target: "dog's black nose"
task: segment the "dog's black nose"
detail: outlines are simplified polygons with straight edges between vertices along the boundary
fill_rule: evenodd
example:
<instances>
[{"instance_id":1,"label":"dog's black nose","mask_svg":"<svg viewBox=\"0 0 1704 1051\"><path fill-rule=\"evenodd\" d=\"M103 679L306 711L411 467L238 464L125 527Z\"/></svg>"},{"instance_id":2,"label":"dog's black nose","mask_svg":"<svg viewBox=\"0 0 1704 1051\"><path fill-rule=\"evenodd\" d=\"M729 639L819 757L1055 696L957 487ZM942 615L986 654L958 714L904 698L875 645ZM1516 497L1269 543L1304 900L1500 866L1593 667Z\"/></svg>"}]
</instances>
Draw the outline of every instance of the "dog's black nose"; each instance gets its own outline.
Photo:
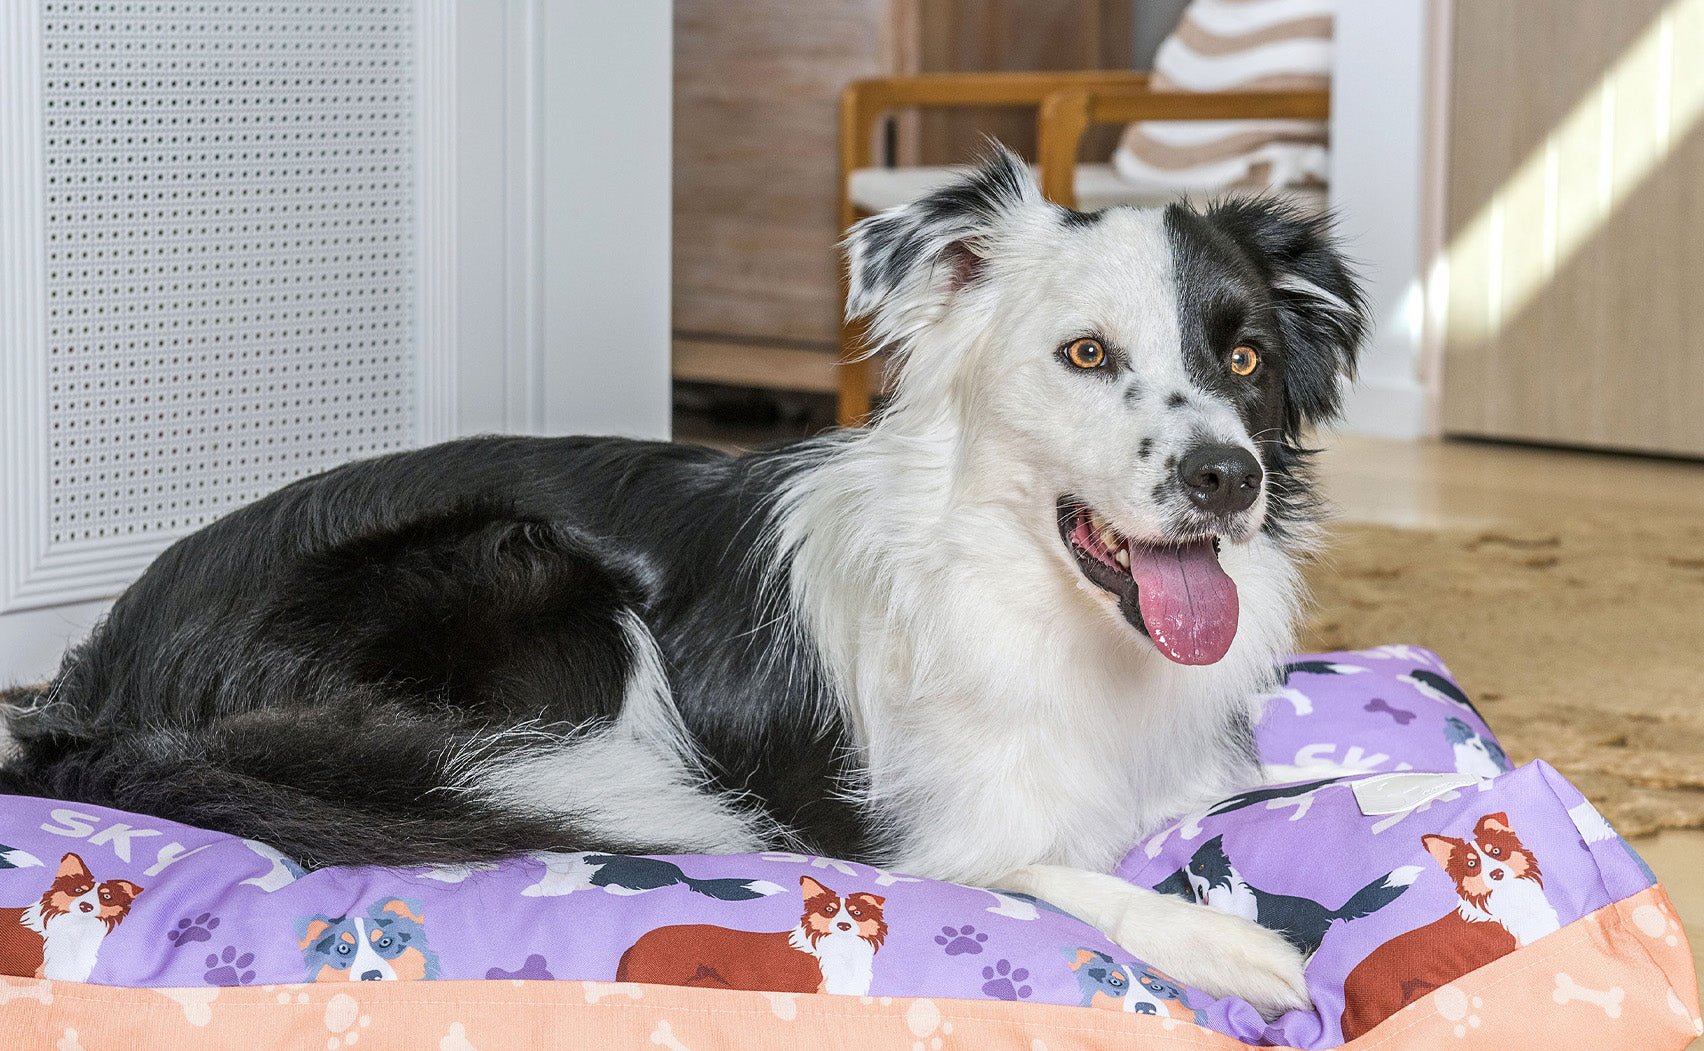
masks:
<instances>
[{"instance_id":1,"label":"dog's black nose","mask_svg":"<svg viewBox=\"0 0 1704 1051\"><path fill-rule=\"evenodd\" d=\"M1253 505L1259 495L1262 478L1260 465L1251 453L1238 446L1226 444L1202 444L1183 455L1178 467L1179 476L1192 503L1203 510L1219 514L1228 514L1243 511Z\"/></svg>"},{"instance_id":2,"label":"dog's black nose","mask_svg":"<svg viewBox=\"0 0 1704 1051\"><path fill-rule=\"evenodd\" d=\"M377 981L382 980L383 976L380 971L375 969L363 972L360 976L360 981Z\"/></svg>"}]
</instances>

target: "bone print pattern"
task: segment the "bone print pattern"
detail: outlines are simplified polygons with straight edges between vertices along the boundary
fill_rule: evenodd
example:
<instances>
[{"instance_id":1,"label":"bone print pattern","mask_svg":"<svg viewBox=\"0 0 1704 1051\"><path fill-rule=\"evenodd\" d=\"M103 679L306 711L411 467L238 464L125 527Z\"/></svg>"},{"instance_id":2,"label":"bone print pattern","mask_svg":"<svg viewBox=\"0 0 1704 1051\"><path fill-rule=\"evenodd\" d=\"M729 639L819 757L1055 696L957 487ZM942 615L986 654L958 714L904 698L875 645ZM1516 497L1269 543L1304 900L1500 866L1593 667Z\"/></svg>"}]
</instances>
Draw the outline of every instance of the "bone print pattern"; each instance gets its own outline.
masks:
<instances>
[{"instance_id":1,"label":"bone print pattern","mask_svg":"<svg viewBox=\"0 0 1704 1051\"><path fill-rule=\"evenodd\" d=\"M839 998L578 982L492 982L474 1006L464 999L429 995L408 983L300 987L281 998L275 989L179 989L161 997L156 990L108 988L96 998L55 996L55 982L0 977L0 1005L21 1046L54 1046L68 1028L91 1034L123 1017L125 1039L139 1046L244 1046L252 1042L258 1018L281 1044L322 1047L351 1033L451 1051L510 1045L518 1032L571 1032L588 1047L737 1046L748 1051L791 1051L813 1045L945 1049L949 1047L1058 1047L1061 1031L1083 1046L1139 1046L1146 1040L1172 1048L1224 1048L1223 1038L1175 1018L1115 1010L1039 1007L1026 1003L972 1003L950 998L874 998L849 1005ZM1676 991L1667 975L1692 972L1686 948L1654 943L1652 953L1606 954L1639 906L1665 907L1661 889L1651 888L1558 932L1573 988L1665 991L1657 996L1627 993L1614 1019L1590 999L1556 1003L1557 971L1529 966L1517 954L1451 984L1403 1019L1401 1047L1530 1047L1534 1018L1565 1019L1572 1046L1680 1050L1701 1030L1695 985Z\"/></svg>"},{"instance_id":2,"label":"bone print pattern","mask_svg":"<svg viewBox=\"0 0 1704 1051\"><path fill-rule=\"evenodd\" d=\"M1573 1002L1583 1002L1593 1004L1602 1009L1608 1018L1615 1019L1621 1017L1623 1003L1626 999L1626 990L1619 986L1599 990L1588 988L1578 983L1566 972L1558 972L1555 977L1556 983L1553 998L1556 1003L1564 1006Z\"/></svg>"}]
</instances>

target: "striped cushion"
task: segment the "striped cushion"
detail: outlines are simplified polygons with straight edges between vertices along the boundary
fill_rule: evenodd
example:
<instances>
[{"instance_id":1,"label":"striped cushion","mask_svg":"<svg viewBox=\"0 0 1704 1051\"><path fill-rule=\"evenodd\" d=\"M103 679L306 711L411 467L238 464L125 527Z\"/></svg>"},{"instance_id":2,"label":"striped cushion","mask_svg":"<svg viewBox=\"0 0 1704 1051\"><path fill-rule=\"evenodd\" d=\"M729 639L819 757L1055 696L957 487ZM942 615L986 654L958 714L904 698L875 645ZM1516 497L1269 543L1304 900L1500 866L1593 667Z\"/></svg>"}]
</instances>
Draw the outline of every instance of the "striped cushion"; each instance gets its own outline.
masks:
<instances>
[{"instance_id":1,"label":"striped cushion","mask_svg":"<svg viewBox=\"0 0 1704 1051\"><path fill-rule=\"evenodd\" d=\"M1152 84L1156 90L1193 91L1326 89L1330 84L1333 0L1193 0L1178 27L1156 53ZM1147 121L1128 125L1113 159L1120 176L1143 187L1172 192L1275 188L1325 183L1327 124L1313 121Z\"/></svg>"}]
</instances>

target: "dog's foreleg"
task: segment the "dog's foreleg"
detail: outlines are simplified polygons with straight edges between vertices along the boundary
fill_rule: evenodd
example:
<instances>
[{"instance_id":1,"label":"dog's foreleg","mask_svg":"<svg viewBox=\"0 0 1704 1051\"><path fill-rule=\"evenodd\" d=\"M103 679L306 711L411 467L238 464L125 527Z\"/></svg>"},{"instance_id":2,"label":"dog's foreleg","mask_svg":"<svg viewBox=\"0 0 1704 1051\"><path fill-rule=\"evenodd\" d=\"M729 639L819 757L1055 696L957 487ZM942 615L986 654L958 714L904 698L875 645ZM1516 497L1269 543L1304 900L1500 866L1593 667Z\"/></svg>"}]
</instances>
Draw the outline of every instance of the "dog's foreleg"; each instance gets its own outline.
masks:
<instances>
[{"instance_id":1,"label":"dog's foreleg","mask_svg":"<svg viewBox=\"0 0 1704 1051\"><path fill-rule=\"evenodd\" d=\"M1027 893L1048 902L1096 927L1122 948L1170 975L1215 997L1235 997L1247 1001L1269 1019L1288 1010L1309 1008L1310 1004L1303 975L1304 957L1278 934L1245 919L1134 885L1113 875L1060 866L1038 865L1015 870L997 884L1002 888Z\"/></svg>"}]
</instances>

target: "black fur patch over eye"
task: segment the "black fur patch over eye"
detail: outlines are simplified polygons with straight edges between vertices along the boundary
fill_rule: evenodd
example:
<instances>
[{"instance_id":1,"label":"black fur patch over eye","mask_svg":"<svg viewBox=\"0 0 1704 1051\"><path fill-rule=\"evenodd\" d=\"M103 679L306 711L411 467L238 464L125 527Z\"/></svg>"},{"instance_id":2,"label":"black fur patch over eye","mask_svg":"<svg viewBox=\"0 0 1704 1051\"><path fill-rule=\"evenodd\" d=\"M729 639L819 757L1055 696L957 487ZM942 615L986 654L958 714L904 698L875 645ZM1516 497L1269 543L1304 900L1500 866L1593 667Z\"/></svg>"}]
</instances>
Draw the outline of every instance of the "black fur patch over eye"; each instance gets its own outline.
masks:
<instances>
[{"instance_id":1,"label":"black fur patch over eye","mask_svg":"<svg viewBox=\"0 0 1704 1051\"><path fill-rule=\"evenodd\" d=\"M1224 201L1209 208L1204 218L1240 246L1258 269L1270 296L1286 360L1286 431L1298 432L1304 424L1334 420L1340 408L1340 377L1353 377L1368 325L1364 297L1353 271L1340 253L1329 215L1303 213L1289 205L1268 199L1244 198Z\"/></svg>"},{"instance_id":2,"label":"black fur patch over eye","mask_svg":"<svg viewBox=\"0 0 1704 1051\"><path fill-rule=\"evenodd\" d=\"M1196 382L1236 406L1262 453L1265 468L1278 484L1271 486L1267 529L1275 535L1307 514L1316 502L1304 470L1309 452L1298 444L1305 427L1335 418L1341 405L1340 380L1351 376L1368 326L1363 296L1352 271L1337 249L1329 217L1304 213L1270 198L1233 198L1196 211L1179 204L1168 207L1165 218L1178 289L1178 318L1185 359ZM1243 344L1260 347L1259 368L1239 376L1226 367L1227 357Z\"/></svg>"}]
</instances>

